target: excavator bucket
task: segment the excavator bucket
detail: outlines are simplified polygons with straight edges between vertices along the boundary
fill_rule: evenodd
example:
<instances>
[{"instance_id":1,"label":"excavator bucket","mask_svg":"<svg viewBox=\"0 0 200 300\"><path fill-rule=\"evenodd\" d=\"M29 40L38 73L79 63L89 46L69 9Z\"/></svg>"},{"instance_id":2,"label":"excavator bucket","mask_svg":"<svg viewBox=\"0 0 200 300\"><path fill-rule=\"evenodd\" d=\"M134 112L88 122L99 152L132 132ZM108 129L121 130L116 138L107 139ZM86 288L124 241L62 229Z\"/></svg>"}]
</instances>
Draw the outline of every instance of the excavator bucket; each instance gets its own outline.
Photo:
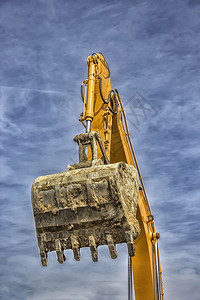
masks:
<instances>
[{"instance_id":1,"label":"excavator bucket","mask_svg":"<svg viewBox=\"0 0 200 300\"><path fill-rule=\"evenodd\" d=\"M134 256L135 249L134 240L139 234L140 229L136 217L137 203L139 188L139 181L135 167L122 162L113 164L109 164L103 148L98 131L77 135L74 140L79 144L79 163L68 167L67 171L60 173L39 177L34 182L32 188L32 200L38 243L40 250L41 261L43 266L47 266L47 252L56 250L58 262L62 264L65 260L64 250L69 248L73 250L75 260L80 260L80 248L85 247L89 247L93 261L98 261L98 256L97 247L101 245L108 245L111 258L116 258L117 254L115 244L122 243L127 243L129 256ZM101 160L97 160L97 141L102 149L105 165ZM85 148L90 144L92 153L92 161L87 161L85 153Z\"/></svg>"}]
</instances>

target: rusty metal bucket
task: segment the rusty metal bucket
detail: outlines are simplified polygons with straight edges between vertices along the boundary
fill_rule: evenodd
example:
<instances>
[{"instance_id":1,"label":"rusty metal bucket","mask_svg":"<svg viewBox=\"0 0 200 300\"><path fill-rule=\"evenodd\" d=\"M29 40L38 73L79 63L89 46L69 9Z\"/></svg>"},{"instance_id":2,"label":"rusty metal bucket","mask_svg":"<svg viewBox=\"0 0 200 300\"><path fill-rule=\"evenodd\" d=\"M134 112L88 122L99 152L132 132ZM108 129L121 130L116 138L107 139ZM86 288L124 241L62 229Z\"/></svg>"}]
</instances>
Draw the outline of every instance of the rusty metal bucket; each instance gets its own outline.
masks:
<instances>
[{"instance_id":1,"label":"rusty metal bucket","mask_svg":"<svg viewBox=\"0 0 200 300\"><path fill-rule=\"evenodd\" d=\"M96 141L101 142L97 137L97 132L86 133L75 137L75 141L79 144L79 164L69 167L67 171L60 173L39 177L34 182L32 188L32 200L38 244L40 249L41 261L43 266L47 266L47 252L56 250L58 262L62 264L65 260L64 249L72 249L76 260L80 260L80 248L85 247L90 247L92 257L93 261L98 261L98 256L97 247L101 245L108 245L111 258L117 258L117 253L114 244L123 243L127 243L129 256L134 256L135 249L134 240L139 235L139 226L136 217L137 203L139 188L139 182L137 173L134 167L125 163L105 164L100 160L94 159L87 161L84 155L84 146L86 141L91 144L93 158L97 158L96 147Z\"/></svg>"}]
</instances>

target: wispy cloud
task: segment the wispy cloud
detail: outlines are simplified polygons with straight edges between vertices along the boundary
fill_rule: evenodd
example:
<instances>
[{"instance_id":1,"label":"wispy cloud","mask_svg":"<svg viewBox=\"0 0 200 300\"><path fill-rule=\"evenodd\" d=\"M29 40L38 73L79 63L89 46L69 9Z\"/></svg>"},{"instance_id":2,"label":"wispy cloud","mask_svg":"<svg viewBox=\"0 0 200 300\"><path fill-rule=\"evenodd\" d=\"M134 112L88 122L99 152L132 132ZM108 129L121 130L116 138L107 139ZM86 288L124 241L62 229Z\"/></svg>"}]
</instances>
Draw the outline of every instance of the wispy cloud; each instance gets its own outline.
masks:
<instances>
[{"instance_id":1,"label":"wispy cloud","mask_svg":"<svg viewBox=\"0 0 200 300\"><path fill-rule=\"evenodd\" d=\"M157 229L161 234L160 247L166 299L199 299L199 216L199 134L200 130L199 117L200 112L198 67L199 55L199 1L167 1L160 3L153 1L79 1L75 3L67 1L39 1L30 2L17 0L17 5L13 6L10 1L2 1L0 13L0 37L1 41L0 58L0 99L1 203L1 299L127 299L127 253L125 245L119 247L119 258L115 261L110 260L106 247L100 247L100 262L96 264L92 263L88 249L83 249L81 262L74 263L71 251L67 251L67 262L62 266L58 265L54 254L50 253L48 269L42 268L40 264L31 206L30 192L31 184L37 176L64 171L69 163L73 163L78 160L77 146L72 140L75 135L85 130L78 121L81 111L80 84L87 76L87 56L93 52L103 52L110 66L112 87L118 89L127 112L127 117L134 146L155 219ZM128 101L138 92L147 102L145 108L155 108L156 114L149 110L146 118L135 101ZM138 120L134 119L133 110L137 113Z\"/></svg>"}]
</instances>

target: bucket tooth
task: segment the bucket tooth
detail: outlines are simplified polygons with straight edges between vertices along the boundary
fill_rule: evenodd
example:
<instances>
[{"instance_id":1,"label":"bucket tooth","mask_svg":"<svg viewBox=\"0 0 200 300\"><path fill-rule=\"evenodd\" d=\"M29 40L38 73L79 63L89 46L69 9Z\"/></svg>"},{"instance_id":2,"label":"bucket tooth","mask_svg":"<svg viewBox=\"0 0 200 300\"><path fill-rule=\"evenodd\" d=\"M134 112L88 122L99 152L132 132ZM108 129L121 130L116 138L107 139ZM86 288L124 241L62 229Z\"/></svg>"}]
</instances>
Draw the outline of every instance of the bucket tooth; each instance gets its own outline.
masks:
<instances>
[{"instance_id":1,"label":"bucket tooth","mask_svg":"<svg viewBox=\"0 0 200 300\"><path fill-rule=\"evenodd\" d=\"M112 234L107 234L106 237L109 250L111 258L113 259L117 258L117 252L114 244L113 239L111 235Z\"/></svg>"},{"instance_id":2,"label":"bucket tooth","mask_svg":"<svg viewBox=\"0 0 200 300\"><path fill-rule=\"evenodd\" d=\"M58 250L60 251L56 251L57 255L57 259L60 264L63 264L65 262L66 258L64 254L64 251L62 250Z\"/></svg>"},{"instance_id":3,"label":"bucket tooth","mask_svg":"<svg viewBox=\"0 0 200 300\"><path fill-rule=\"evenodd\" d=\"M90 235L89 238L89 245L90 249L93 262L97 262L98 260L98 253L96 244L95 239L93 235Z\"/></svg>"},{"instance_id":4,"label":"bucket tooth","mask_svg":"<svg viewBox=\"0 0 200 300\"><path fill-rule=\"evenodd\" d=\"M40 251L41 260L42 266L47 266L47 252L45 251Z\"/></svg>"},{"instance_id":5,"label":"bucket tooth","mask_svg":"<svg viewBox=\"0 0 200 300\"><path fill-rule=\"evenodd\" d=\"M132 232L130 231L125 233L127 245L128 251L129 256L132 257L135 255L135 251L136 249L134 241Z\"/></svg>"},{"instance_id":6,"label":"bucket tooth","mask_svg":"<svg viewBox=\"0 0 200 300\"><path fill-rule=\"evenodd\" d=\"M62 248L61 249L61 244L59 240L56 240L55 243L57 258L58 262L61 264L63 264L65 262L66 258L64 254L64 252Z\"/></svg>"},{"instance_id":7,"label":"bucket tooth","mask_svg":"<svg viewBox=\"0 0 200 300\"><path fill-rule=\"evenodd\" d=\"M71 240L72 248L74 256L74 259L77 261L81 260L80 259L80 251L79 244L78 240L76 236L71 236Z\"/></svg>"}]
</instances>

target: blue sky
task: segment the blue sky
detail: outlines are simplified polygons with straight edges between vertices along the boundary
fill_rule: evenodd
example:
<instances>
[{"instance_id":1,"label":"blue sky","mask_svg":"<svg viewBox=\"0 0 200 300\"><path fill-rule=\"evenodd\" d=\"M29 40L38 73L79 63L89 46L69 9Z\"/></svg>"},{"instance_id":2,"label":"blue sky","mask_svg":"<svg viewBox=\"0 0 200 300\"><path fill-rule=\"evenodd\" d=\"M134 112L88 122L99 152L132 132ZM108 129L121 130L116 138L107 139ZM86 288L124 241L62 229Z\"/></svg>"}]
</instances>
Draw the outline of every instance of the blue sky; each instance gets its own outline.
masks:
<instances>
[{"instance_id":1,"label":"blue sky","mask_svg":"<svg viewBox=\"0 0 200 300\"><path fill-rule=\"evenodd\" d=\"M0 144L0 171L1 193L0 197L1 235L1 286L0 295L1 299L46 299L78 299L83 300L104 299L127 299L127 251L125 245L117 245L118 259L110 260L107 247L99 247L99 264L92 263L88 249L81 249L81 262L74 262L71 251L66 251L67 261L62 266L57 263L55 253L49 254L49 265L44 269L40 264L31 206L30 191L32 183L38 176L64 171L69 163L78 160L76 145L72 140L75 135L84 131L78 121L81 111L80 84L87 76L86 58L93 52L102 52L110 65L112 87L118 89L125 107L132 139L155 220L157 231L161 233L160 247L165 296L166 300L190 299L198 300L200 292L199 282L200 278L199 251L200 241L199 218L200 209L199 200L199 175L200 155L199 134L200 130L199 119L200 112L199 91L200 2L195 0L169 1L73 1L37 0L33 1L17 0L0 0Z\"/></svg>"}]
</instances>

